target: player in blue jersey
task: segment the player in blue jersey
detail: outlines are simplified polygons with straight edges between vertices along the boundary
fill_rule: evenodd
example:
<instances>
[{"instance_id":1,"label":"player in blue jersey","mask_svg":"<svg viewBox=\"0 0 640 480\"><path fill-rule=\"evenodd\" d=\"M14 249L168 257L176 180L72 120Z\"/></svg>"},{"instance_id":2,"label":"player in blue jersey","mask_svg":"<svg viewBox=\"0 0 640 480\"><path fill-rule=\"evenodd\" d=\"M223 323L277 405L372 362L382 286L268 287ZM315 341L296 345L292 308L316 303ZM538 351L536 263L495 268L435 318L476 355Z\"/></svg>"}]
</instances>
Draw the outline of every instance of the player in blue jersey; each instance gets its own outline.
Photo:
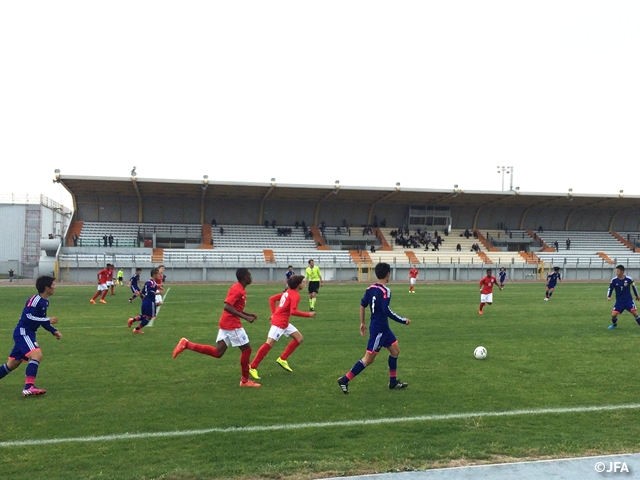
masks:
<instances>
[{"instance_id":1,"label":"player in blue jersey","mask_svg":"<svg viewBox=\"0 0 640 480\"><path fill-rule=\"evenodd\" d=\"M389 352L388 362L390 379L388 385L390 389L399 389L406 388L409 384L398 381L396 376L397 360L399 353L398 343L395 336L391 330L388 322L389 318L406 325L410 325L410 319L398 315L390 309L391 290L386 286L390 278L391 266L386 263L378 263L375 268L375 272L378 282L368 287L360 305L360 332L362 336L366 335L365 313L367 305L371 313L369 331L370 337L364 357L355 364L351 370L338 380L338 384L344 393L348 394L348 385L350 381L372 363L382 347L387 348Z\"/></svg>"},{"instance_id":2,"label":"player in blue jersey","mask_svg":"<svg viewBox=\"0 0 640 480\"><path fill-rule=\"evenodd\" d=\"M289 265L288 268L287 272L285 272L286 281L285 282L285 287L284 291L286 291L288 288L288 283L290 278L295 275L295 273L292 265Z\"/></svg>"},{"instance_id":3,"label":"player in blue jersey","mask_svg":"<svg viewBox=\"0 0 640 480\"><path fill-rule=\"evenodd\" d=\"M503 290L507 275L507 273L505 267L501 267L499 271L499 277L498 275L499 281L499 286L500 290Z\"/></svg>"},{"instance_id":4,"label":"player in blue jersey","mask_svg":"<svg viewBox=\"0 0 640 480\"><path fill-rule=\"evenodd\" d=\"M128 319L127 325L130 329L134 322L140 321L140 323L133 331L134 334L143 334L143 329L150 321L156 317L156 303L155 298L158 287L157 281L161 278L162 274L158 267L151 270L151 279L146 282L142 290L141 294L143 297L141 310L141 314L136 317Z\"/></svg>"},{"instance_id":5,"label":"player in blue jersey","mask_svg":"<svg viewBox=\"0 0 640 480\"><path fill-rule=\"evenodd\" d=\"M22 396L43 395L47 390L35 388L35 380L37 375L39 364L42 360L42 353L39 345L36 340L36 331L41 326L59 339L63 336L53 325L58 322L58 317L47 317L48 298L55 293L55 279L50 276L42 276L37 279L36 284L38 294L31 297L26 304L21 317L13 332L14 346L6 364L0 366L0 380L15 369L23 362L28 362L26 369L25 385L22 392Z\"/></svg>"},{"instance_id":6,"label":"player in blue jersey","mask_svg":"<svg viewBox=\"0 0 640 480\"><path fill-rule=\"evenodd\" d=\"M140 280L140 275L143 269L139 268L136 268L135 274L131 277L128 284L133 294L129 299L130 304L136 297L141 295L140 288L138 284Z\"/></svg>"},{"instance_id":7,"label":"player in blue jersey","mask_svg":"<svg viewBox=\"0 0 640 480\"><path fill-rule=\"evenodd\" d=\"M612 329L617 328L617 318L619 314L627 310L633 315L637 323L640 325L640 317L637 313L637 308L630 292L632 288L636 300L640 300L636 286L632 278L625 275L625 267L619 264L616 268L616 276L611 281L607 294L607 300L610 301L614 290L616 294L616 301L612 313L612 324L607 328Z\"/></svg>"},{"instance_id":8,"label":"player in blue jersey","mask_svg":"<svg viewBox=\"0 0 640 480\"><path fill-rule=\"evenodd\" d=\"M548 301L552 295L555 288L558 282L562 283L562 280L559 267L554 267L554 272L549 274L547 277L546 291L544 301Z\"/></svg>"}]
</instances>

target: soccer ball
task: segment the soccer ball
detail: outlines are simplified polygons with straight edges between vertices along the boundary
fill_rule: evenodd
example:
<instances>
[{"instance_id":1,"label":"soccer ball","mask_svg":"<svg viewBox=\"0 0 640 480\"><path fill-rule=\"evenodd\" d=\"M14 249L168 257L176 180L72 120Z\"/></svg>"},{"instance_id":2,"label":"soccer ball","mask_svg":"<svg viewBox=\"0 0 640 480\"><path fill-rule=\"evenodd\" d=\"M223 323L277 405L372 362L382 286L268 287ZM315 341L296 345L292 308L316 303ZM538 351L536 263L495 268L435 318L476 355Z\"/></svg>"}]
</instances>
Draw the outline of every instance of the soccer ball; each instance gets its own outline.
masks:
<instances>
[{"instance_id":1,"label":"soccer ball","mask_svg":"<svg viewBox=\"0 0 640 480\"><path fill-rule=\"evenodd\" d=\"M478 346L474 351L474 357L479 360L485 359L487 355L487 351L485 347L481 346Z\"/></svg>"}]
</instances>

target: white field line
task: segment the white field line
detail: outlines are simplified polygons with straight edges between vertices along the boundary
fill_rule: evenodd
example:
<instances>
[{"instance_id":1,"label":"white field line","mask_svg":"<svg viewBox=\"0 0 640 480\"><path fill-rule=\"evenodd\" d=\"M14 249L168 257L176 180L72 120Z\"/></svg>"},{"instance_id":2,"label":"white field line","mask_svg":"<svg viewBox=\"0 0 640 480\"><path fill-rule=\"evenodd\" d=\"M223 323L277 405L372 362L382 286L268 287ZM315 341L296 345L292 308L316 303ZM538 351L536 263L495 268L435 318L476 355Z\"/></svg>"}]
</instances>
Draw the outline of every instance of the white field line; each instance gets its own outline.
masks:
<instances>
[{"instance_id":1,"label":"white field line","mask_svg":"<svg viewBox=\"0 0 640 480\"><path fill-rule=\"evenodd\" d=\"M170 291L171 287L170 286L167 290L167 292L163 295L162 299L162 303L163 305L165 301L167 296ZM156 319L159 314L162 306L161 304L157 309L156 314ZM152 327L154 323L154 319L151 319L149 323L148 322L148 326Z\"/></svg>"},{"instance_id":2,"label":"white field line","mask_svg":"<svg viewBox=\"0 0 640 480\"><path fill-rule=\"evenodd\" d=\"M480 417L506 417L524 415L533 415L556 414L595 412L640 409L640 402L635 404L592 406L531 409L490 412L476 412L449 414L441 414L404 417L370 419L324 422L315 422L303 423L221 428L217 427L203 429L159 432L127 433L97 436L5 441L0 443L0 448L5 447L44 445L49 444L98 442L120 440L181 437L193 436L214 433L247 433L286 430L295 430L311 428L344 427L363 426L384 424L462 419Z\"/></svg>"}]
</instances>

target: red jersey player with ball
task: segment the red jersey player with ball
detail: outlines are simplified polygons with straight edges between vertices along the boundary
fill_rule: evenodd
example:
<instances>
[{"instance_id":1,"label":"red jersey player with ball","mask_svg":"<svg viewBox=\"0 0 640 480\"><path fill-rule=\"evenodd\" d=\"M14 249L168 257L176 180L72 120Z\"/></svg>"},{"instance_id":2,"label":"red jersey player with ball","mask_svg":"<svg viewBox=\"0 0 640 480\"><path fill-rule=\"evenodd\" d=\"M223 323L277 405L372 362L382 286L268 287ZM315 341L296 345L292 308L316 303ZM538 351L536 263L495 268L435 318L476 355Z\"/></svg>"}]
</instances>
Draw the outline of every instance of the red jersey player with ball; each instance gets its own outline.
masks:
<instances>
[{"instance_id":1,"label":"red jersey player with ball","mask_svg":"<svg viewBox=\"0 0 640 480\"><path fill-rule=\"evenodd\" d=\"M412 267L409 271L409 273L410 287L409 292L414 294L415 292L414 286L416 284L419 273L418 268L417 270L416 265L412 265Z\"/></svg>"},{"instance_id":2,"label":"red jersey player with ball","mask_svg":"<svg viewBox=\"0 0 640 480\"><path fill-rule=\"evenodd\" d=\"M481 301L478 314L483 315L483 309L486 304L492 305L492 290L494 285L496 285L497 281L496 277L492 275L492 270L487 268L486 272L486 276L481 279L479 283L481 290Z\"/></svg>"}]
</instances>

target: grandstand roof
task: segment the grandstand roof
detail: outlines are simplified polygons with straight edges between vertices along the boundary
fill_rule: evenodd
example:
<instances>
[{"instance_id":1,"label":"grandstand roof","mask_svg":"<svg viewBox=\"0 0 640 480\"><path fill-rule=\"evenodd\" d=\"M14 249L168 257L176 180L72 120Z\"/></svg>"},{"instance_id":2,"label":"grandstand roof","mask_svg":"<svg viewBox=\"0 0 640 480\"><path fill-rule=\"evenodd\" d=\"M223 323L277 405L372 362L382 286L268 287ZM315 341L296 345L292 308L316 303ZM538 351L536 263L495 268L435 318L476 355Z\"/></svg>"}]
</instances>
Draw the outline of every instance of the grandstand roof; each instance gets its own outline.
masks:
<instances>
[{"instance_id":1,"label":"grandstand roof","mask_svg":"<svg viewBox=\"0 0 640 480\"><path fill-rule=\"evenodd\" d=\"M365 187L338 185L304 185L269 183L247 183L208 181L205 192L205 199L252 199L261 200L268 194L270 200L282 200L342 202L419 205L474 206L478 207L492 205L527 207L542 206L555 207L567 206L569 201L572 208L591 207L603 207L620 209L629 208L637 208L640 196L556 193L474 191L403 188ZM204 180L181 180L111 177L70 176L58 174L56 178L75 197L79 195L137 195L136 186L142 196L175 196L195 198L201 198L205 185Z\"/></svg>"}]
</instances>

